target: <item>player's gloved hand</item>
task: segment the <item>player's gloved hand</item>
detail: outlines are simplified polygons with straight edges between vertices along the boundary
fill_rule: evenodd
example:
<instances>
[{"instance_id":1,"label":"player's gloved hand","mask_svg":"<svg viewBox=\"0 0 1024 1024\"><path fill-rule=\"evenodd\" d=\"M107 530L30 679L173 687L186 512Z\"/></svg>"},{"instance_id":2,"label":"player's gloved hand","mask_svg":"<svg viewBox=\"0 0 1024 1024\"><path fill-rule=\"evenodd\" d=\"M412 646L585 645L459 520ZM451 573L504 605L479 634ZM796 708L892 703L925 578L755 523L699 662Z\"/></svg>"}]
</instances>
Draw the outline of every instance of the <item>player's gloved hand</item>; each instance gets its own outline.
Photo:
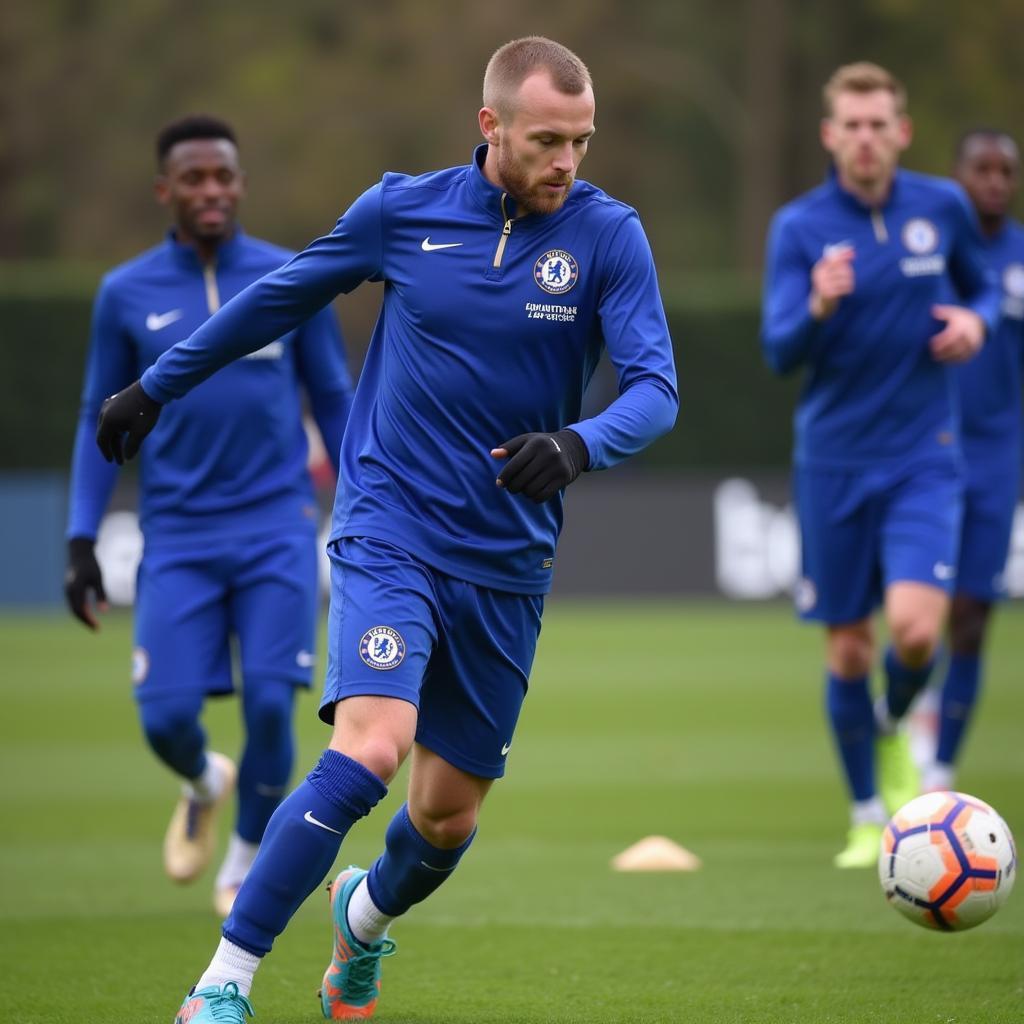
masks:
<instances>
[{"instance_id":1,"label":"player's gloved hand","mask_svg":"<svg viewBox=\"0 0 1024 1024\"><path fill-rule=\"evenodd\" d=\"M107 462L116 461L119 466L135 455L142 441L154 427L162 409L162 405L149 397L143 389L139 380L105 400L100 410L96 438L100 450Z\"/></svg>"},{"instance_id":2,"label":"player's gloved hand","mask_svg":"<svg viewBox=\"0 0 1024 1024\"><path fill-rule=\"evenodd\" d=\"M521 493L538 504L548 501L559 491L574 481L588 466L589 454L582 438L569 428L553 433L529 433L516 436L490 452L494 458L509 458L497 479L497 484L512 493Z\"/></svg>"},{"instance_id":3,"label":"player's gloved hand","mask_svg":"<svg viewBox=\"0 0 1024 1024\"><path fill-rule=\"evenodd\" d=\"M90 629L99 630L99 625L90 608L90 592L94 595L97 608L102 611L107 610L107 601L102 580L102 574L94 553L94 542L91 538L77 537L70 540L68 546L68 563L64 578L64 590L67 602L72 613Z\"/></svg>"}]
</instances>

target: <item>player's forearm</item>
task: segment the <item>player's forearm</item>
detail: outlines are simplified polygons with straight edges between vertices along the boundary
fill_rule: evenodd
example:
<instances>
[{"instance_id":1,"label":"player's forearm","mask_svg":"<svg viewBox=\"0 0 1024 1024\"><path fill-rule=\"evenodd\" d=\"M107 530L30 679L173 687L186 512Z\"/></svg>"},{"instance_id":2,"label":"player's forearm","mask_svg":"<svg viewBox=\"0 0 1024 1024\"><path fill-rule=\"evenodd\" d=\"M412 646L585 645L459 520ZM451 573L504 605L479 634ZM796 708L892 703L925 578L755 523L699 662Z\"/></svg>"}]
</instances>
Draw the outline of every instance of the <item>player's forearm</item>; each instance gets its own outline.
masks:
<instances>
[{"instance_id":1,"label":"player's forearm","mask_svg":"<svg viewBox=\"0 0 1024 1024\"><path fill-rule=\"evenodd\" d=\"M786 316L766 315L761 332L762 349L766 363L777 374L788 374L808 360L823 323L814 318L807 303L803 303Z\"/></svg>"},{"instance_id":2,"label":"player's forearm","mask_svg":"<svg viewBox=\"0 0 1024 1024\"><path fill-rule=\"evenodd\" d=\"M97 450L94 438L95 433L96 413L91 408L82 408L76 433L69 491L69 508L66 538L79 537L95 538L102 517L109 503L117 479L117 465L105 461Z\"/></svg>"},{"instance_id":3,"label":"player's forearm","mask_svg":"<svg viewBox=\"0 0 1024 1024\"><path fill-rule=\"evenodd\" d=\"M341 443L351 407L352 396L351 391L340 389L335 393L310 395L310 401L313 417L319 431L335 474L339 474L339 464Z\"/></svg>"},{"instance_id":4,"label":"player's forearm","mask_svg":"<svg viewBox=\"0 0 1024 1024\"><path fill-rule=\"evenodd\" d=\"M647 377L636 380L610 405L600 415L569 426L584 440L589 456L588 469L595 470L608 468L640 451L673 427L679 409L679 400L674 386L662 377Z\"/></svg>"},{"instance_id":5,"label":"player's forearm","mask_svg":"<svg viewBox=\"0 0 1024 1024\"><path fill-rule=\"evenodd\" d=\"M986 286L978 293L965 303L966 308L970 309L980 317L984 324L987 338L991 338L996 331L1000 321L1002 296L1000 288L990 282L986 282Z\"/></svg>"}]
</instances>

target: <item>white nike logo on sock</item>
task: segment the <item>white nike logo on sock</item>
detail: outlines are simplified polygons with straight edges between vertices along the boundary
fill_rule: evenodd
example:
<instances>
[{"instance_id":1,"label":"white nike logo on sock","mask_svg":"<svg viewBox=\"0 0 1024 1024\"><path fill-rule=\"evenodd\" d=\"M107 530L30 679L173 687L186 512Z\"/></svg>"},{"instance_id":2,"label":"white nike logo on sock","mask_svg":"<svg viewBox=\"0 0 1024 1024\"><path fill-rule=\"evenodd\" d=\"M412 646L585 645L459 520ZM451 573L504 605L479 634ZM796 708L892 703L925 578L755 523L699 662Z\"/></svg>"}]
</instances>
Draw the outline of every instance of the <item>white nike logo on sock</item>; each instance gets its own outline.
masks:
<instances>
[{"instance_id":1,"label":"white nike logo on sock","mask_svg":"<svg viewBox=\"0 0 1024 1024\"><path fill-rule=\"evenodd\" d=\"M451 872L454 868L450 867L435 867L422 860L420 861L421 865L429 870L441 873Z\"/></svg>"},{"instance_id":2,"label":"white nike logo on sock","mask_svg":"<svg viewBox=\"0 0 1024 1024\"><path fill-rule=\"evenodd\" d=\"M335 829L318 820L317 818L313 816L312 812L307 810L304 815L304 820L320 828L338 835L344 835L341 831Z\"/></svg>"}]
</instances>

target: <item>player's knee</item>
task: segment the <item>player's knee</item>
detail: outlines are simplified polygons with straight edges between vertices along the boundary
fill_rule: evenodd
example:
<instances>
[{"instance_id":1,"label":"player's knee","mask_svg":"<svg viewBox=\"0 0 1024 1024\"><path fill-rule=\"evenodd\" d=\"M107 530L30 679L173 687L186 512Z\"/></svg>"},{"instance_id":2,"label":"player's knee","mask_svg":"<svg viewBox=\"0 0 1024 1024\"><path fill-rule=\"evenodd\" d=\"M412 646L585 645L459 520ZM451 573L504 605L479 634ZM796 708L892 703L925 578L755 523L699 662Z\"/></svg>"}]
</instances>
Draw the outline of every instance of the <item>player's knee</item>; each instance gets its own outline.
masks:
<instances>
[{"instance_id":1,"label":"player's knee","mask_svg":"<svg viewBox=\"0 0 1024 1024\"><path fill-rule=\"evenodd\" d=\"M269 748L288 742L291 735L294 688L290 683L276 682L258 686L247 684L252 692L245 695L244 702L244 715L249 742Z\"/></svg>"},{"instance_id":2,"label":"player's knee","mask_svg":"<svg viewBox=\"0 0 1024 1024\"><path fill-rule=\"evenodd\" d=\"M387 784L397 772L407 752L402 750L397 742L386 736L372 736L362 738L357 742L348 744L344 753L358 762Z\"/></svg>"},{"instance_id":3,"label":"player's knee","mask_svg":"<svg viewBox=\"0 0 1024 1024\"><path fill-rule=\"evenodd\" d=\"M949 627L951 649L954 654L968 656L979 656L984 642L989 606L982 602L966 599L958 599L954 604Z\"/></svg>"},{"instance_id":4,"label":"player's knee","mask_svg":"<svg viewBox=\"0 0 1024 1024\"><path fill-rule=\"evenodd\" d=\"M453 849L463 844L472 834L477 824L478 808L470 807L452 811L442 811L431 813L429 808L419 808L416 815L416 828L430 844L440 849Z\"/></svg>"},{"instance_id":5,"label":"player's knee","mask_svg":"<svg viewBox=\"0 0 1024 1024\"><path fill-rule=\"evenodd\" d=\"M901 662L910 668L923 668L933 657L940 641L940 624L922 616L910 616L892 621L890 626L893 645Z\"/></svg>"},{"instance_id":6,"label":"player's knee","mask_svg":"<svg viewBox=\"0 0 1024 1024\"><path fill-rule=\"evenodd\" d=\"M166 701L147 701L139 705L140 720L145 737L150 746L157 755L165 759L185 744L198 731L198 717L199 709L193 706Z\"/></svg>"},{"instance_id":7,"label":"player's knee","mask_svg":"<svg viewBox=\"0 0 1024 1024\"><path fill-rule=\"evenodd\" d=\"M873 656L873 646L870 636L859 632L834 633L829 639L828 658L830 670L841 678L848 679L859 678L870 673Z\"/></svg>"}]
</instances>

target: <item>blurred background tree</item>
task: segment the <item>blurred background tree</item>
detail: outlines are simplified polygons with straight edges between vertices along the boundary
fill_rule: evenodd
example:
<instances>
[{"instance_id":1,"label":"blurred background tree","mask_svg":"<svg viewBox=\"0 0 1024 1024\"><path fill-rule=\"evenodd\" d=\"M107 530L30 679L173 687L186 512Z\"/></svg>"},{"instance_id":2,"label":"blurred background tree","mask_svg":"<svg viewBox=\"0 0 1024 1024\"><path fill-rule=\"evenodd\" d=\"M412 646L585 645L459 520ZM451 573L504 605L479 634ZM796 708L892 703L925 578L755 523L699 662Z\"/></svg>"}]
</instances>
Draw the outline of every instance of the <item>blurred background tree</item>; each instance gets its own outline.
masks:
<instances>
[{"instance_id":1,"label":"blurred background tree","mask_svg":"<svg viewBox=\"0 0 1024 1024\"><path fill-rule=\"evenodd\" d=\"M907 83L918 133L907 164L939 173L948 168L953 141L963 127L984 121L1024 136L1023 4L1016 0L870 0L854 4L833 0L649 0L558 5L532 0L516 4L383 0L359 5L327 0L209 2L205 0L9 0L0 16L0 259L74 260L108 264L149 245L164 223L150 196L153 135L166 120L191 110L215 111L236 123L252 188L246 221L251 230L296 247L329 228L340 211L386 169L415 172L465 161L478 138L475 122L483 64L494 48L513 36L537 31L565 41L589 62L597 84L598 129L585 175L641 209L666 279L684 288L688 273L758 270L766 220L776 205L819 180L825 164L816 138L821 84L836 64L866 57L892 67Z\"/></svg>"},{"instance_id":2,"label":"blurred background tree","mask_svg":"<svg viewBox=\"0 0 1024 1024\"><path fill-rule=\"evenodd\" d=\"M251 186L242 221L250 232L296 248L331 229L340 212L387 169L414 173L467 161L479 138L476 123L483 66L496 47L519 34L540 33L562 40L587 60L596 81L598 130L583 175L639 209L654 248L682 368L683 426L647 457L665 466L783 465L787 459L792 389L770 382L757 354L757 290L765 227L775 207L821 180L826 164L818 140L821 85L838 63L867 58L888 66L906 82L917 133L906 165L936 174L948 171L955 139L964 128L982 123L1004 128L1024 142L1023 4L1018 0L635 0L592 0L585 4L394 0L355 5L334 0L133 0L8 0L0 9L0 331L0 468L22 466L33 456L16 444L16 427L31 406L50 401L49 437L33 449L45 465L66 467L84 354L89 302L101 271L156 243L167 224L152 199L153 137L164 122L188 112L212 111L235 124ZM340 304L356 367L369 335L378 295L368 287Z\"/></svg>"}]
</instances>

